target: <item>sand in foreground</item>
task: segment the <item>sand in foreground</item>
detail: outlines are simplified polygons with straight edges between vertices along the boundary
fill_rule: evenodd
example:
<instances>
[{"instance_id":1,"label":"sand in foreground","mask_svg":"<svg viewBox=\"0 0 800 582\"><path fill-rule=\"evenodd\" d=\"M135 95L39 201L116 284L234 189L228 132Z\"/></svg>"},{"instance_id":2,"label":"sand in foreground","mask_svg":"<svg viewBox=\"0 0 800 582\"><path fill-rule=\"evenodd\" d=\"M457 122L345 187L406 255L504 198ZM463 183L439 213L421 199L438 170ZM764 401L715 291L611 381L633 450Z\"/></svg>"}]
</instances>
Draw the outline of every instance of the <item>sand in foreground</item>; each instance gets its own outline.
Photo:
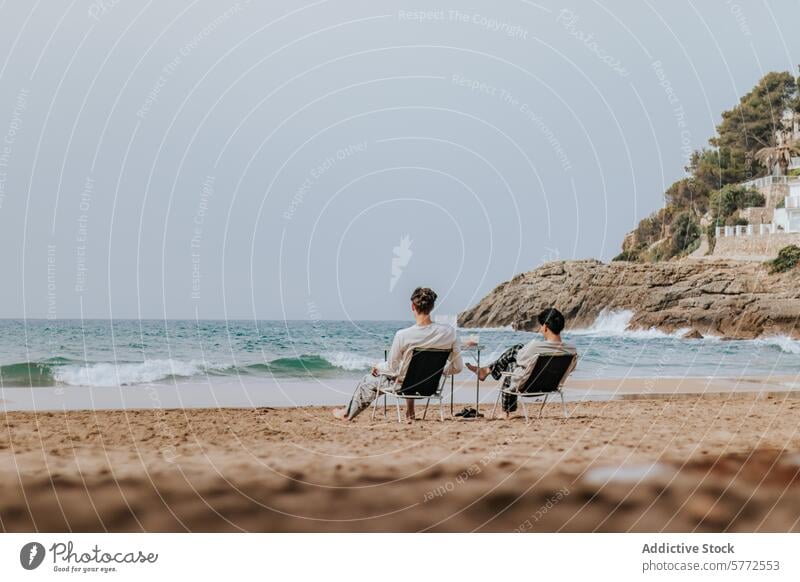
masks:
<instances>
[{"instance_id":1,"label":"sand in foreground","mask_svg":"<svg viewBox=\"0 0 800 582\"><path fill-rule=\"evenodd\" d=\"M363 416L350 426L332 420L329 408L155 410L4 414L0 428L0 527L7 531L740 531L796 531L800 529L800 436L797 423L800 402L791 392L767 395L687 396L645 400L570 403L570 419L562 419L560 405L547 405L543 417L526 425L523 419L469 422L429 418L412 426Z\"/></svg>"}]
</instances>

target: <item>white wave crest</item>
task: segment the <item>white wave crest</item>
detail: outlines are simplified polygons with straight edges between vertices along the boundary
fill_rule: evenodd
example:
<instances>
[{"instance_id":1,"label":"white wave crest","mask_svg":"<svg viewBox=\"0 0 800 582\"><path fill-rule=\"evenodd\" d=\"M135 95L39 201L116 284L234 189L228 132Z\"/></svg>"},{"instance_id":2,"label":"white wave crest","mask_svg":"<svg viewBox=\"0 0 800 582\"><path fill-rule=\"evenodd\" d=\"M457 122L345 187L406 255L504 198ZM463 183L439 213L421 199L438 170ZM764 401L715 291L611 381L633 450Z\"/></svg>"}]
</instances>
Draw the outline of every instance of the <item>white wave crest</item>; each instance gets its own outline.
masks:
<instances>
[{"instance_id":1,"label":"white wave crest","mask_svg":"<svg viewBox=\"0 0 800 582\"><path fill-rule=\"evenodd\" d=\"M630 322L634 316L634 312L630 310L607 310L603 309L589 328L568 330L569 335L599 336L610 337L625 337L642 339L682 337L689 329L679 329L672 333L667 333L656 328L644 329L629 329Z\"/></svg>"},{"instance_id":2,"label":"white wave crest","mask_svg":"<svg viewBox=\"0 0 800 582\"><path fill-rule=\"evenodd\" d=\"M362 355L346 352L330 352L321 354L321 357L333 366L349 371L367 370L377 363L374 358L370 358Z\"/></svg>"},{"instance_id":3,"label":"white wave crest","mask_svg":"<svg viewBox=\"0 0 800 582\"><path fill-rule=\"evenodd\" d=\"M190 377L203 374L209 371L226 369L230 366L214 364L197 360L187 362L171 359L153 359L138 363L99 363L84 365L63 365L54 369L54 379L59 383L76 386L108 387L151 383L171 377Z\"/></svg>"},{"instance_id":4,"label":"white wave crest","mask_svg":"<svg viewBox=\"0 0 800 582\"><path fill-rule=\"evenodd\" d=\"M775 336L770 336L754 339L754 343L764 346L776 347L785 353L792 354L800 354L800 341L784 335L777 335Z\"/></svg>"},{"instance_id":5,"label":"white wave crest","mask_svg":"<svg viewBox=\"0 0 800 582\"><path fill-rule=\"evenodd\" d=\"M628 326L634 315L634 311L628 310L611 311L603 309L589 328L582 330L574 330L573 333L597 334L620 335L628 331Z\"/></svg>"}]
</instances>

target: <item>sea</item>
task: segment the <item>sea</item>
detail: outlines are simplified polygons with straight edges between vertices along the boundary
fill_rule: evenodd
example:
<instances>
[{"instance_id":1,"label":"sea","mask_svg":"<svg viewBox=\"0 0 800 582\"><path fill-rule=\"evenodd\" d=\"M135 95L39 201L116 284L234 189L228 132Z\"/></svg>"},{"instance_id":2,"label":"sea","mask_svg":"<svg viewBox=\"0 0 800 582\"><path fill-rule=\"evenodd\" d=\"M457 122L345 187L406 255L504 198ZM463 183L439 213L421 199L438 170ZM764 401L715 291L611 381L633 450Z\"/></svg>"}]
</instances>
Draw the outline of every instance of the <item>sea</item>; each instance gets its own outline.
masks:
<instances>
[{"instance_id":1,"label":"sea","mask_svg":"<svg viewBox=\"0 0 800 582\"><path fill-rule=\"evenodd\" d=\"M413 323L405 321L52 320L0 320L0 403L7 409L149 406L158 399L158 405L185 406L315 404L339 403L373 364L382 361L396 331ZM797 377L800 373L800 341L784 336L728 341L713 336L698 340L682 339L683 329L671 334L655 330L629 330L632 311L603 312L589 328L567 330L563 337L577 346L580 357L573 379ZM510 345L528 342L538 334L505 328L458 329L460 337L477 339L481 347L480 362L489 363ZM476 350L464 352L465 361L477 362Z\"/></svg>"}]
</instances>

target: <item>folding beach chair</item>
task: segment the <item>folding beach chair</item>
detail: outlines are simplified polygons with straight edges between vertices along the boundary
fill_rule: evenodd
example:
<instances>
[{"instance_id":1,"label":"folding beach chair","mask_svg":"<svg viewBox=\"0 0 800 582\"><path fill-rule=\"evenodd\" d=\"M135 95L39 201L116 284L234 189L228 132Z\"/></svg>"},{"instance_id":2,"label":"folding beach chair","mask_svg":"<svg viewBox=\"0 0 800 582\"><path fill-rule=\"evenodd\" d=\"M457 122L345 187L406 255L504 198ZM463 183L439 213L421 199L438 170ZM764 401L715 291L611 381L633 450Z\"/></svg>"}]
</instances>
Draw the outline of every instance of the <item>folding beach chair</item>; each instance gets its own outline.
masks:
<instances>
[{"instance_id":1,"label":"folding beach chair","mask_svg":"<svg viewBox=\"0 0 800 582\"><path fill-rule=\"evenodd\" d=\"M426 399L426 404L423 416L424 420L431 399L439 400L440 420L444 422L443 399L443 394L446 378L442 376L444 369L451 354L451 349L423 348L414 348L402 384L396 379L387 387L379 388L373 407L372 418L374 419L380 395L384 395L384 417L386 413L385 401L389 395L395 398L398 422L402 422L400 410L400 399Z\"/></svg>"},{"instance_id":2,"label":"folding beach chair","mask_svg":"<svg viewBox=\"0 0 800 582\"><path fill-rule=\"evenodd\" d=\"M512 372L502 372L503 380L492 413L494 419L496 409L503 393L517 396L522 406L526 421L530 420L523 398L540 397L544 398L538 414L540 418L548 397L555 392L560 395L565 418L568 417L562 386L577 364L577 355L538 355L534 361L529 365L530 371L516 391L504 381L512 376Z\"/></svg>"}]
</instances>

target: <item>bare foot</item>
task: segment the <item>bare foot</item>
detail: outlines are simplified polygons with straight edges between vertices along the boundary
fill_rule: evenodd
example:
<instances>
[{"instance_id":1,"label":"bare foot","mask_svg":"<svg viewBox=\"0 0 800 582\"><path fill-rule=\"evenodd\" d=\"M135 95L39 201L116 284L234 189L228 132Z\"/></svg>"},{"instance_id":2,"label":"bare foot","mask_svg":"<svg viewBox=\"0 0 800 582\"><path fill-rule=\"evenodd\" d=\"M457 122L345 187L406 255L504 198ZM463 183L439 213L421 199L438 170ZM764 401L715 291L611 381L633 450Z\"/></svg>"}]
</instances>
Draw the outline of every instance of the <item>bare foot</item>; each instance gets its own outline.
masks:
<instances>
[{"instance_id":1,"label":"bare foot","mask_svg":"<svg viewBox=\"0 0 800 582\"><path fill-rule=\"evenodd\" d=\"M343 420L349 421L350 420L345 417L347 412L346 408L337 408L332 411L333 416L338 419Z\"/></svg>"},{"instance_id":2,"label":"bare foot","mask_svg":"<svg viewBox=\"0 0 800 582\"><path fill-rule=\"evenodd\" d=\"M466 363L467 368L478 376L480 381L484 381L489 374L489 367L483 367L479 368L471 363Z\"/></svg>"}]
</instances>

